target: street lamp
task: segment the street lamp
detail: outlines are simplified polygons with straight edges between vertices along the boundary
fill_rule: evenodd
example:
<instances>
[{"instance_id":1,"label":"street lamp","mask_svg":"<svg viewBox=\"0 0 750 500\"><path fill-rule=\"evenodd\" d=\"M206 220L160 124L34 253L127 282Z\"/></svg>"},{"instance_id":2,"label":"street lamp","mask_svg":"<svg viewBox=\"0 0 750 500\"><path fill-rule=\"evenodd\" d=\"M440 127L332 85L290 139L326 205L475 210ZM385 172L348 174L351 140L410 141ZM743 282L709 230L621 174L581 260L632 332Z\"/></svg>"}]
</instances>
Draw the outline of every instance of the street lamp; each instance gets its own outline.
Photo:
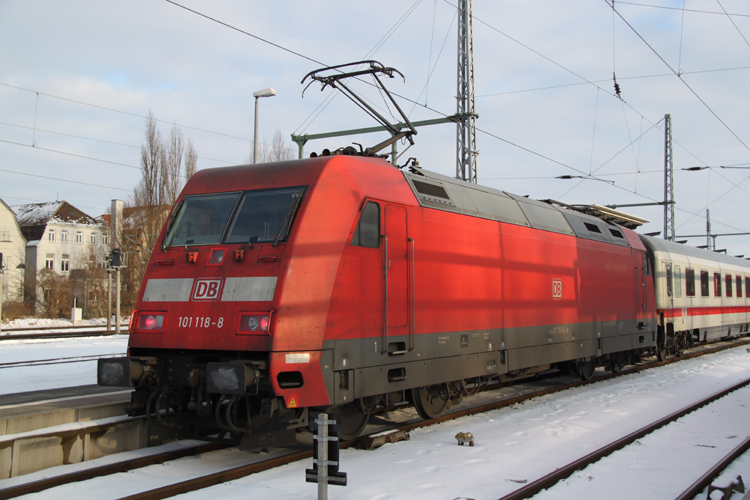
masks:
<instances>
[{"instance_id":1,"label":"street lamp","mask_svg":"<svg viewBox=\"0 0 750 500\"><path fill-rule=\"evenodd\" d=\"M272 88L267 88L253 93L253 97L255 98L254 137L253 152L253 163L257 163L257 152L258 130L258 99L262 97L271 97L276 95L278 93Z\"/></svg>"}]
</instances>

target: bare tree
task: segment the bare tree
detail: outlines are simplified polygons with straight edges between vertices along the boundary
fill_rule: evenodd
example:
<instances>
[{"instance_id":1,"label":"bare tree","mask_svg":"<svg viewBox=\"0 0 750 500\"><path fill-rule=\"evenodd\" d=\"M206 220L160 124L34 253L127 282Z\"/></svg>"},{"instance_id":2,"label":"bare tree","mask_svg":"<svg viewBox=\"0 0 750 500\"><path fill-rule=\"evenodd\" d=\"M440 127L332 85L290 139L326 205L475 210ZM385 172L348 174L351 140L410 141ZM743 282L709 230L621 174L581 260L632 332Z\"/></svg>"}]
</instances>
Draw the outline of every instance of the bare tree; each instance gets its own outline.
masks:
<instances>
[{"instance_id":1,"label":"bare tree","mask_svg":"<svg viewBox=\"0 0 750 500\"><path fill-rule=\"evenodd\" d=\"M134 192L133 201L136 206L149 206L159 204L159 195L162 190L160 186L162 178L162 167L164 160L164 150L163 141L160 133L157 128L156 120L150 110L149 112L146 124L146 143L141 146L141 163L142 177L140 183L135 187Z\"/></svg>"},{"instance_id":2,"label":"bare tree","mask_svg":"<svg viewBox=\"0 0 750 500\"><path fill-rule=\"evenodd\" d=\"M286 161L294 159L294 148L285 144L284 136L281 131L278 128L275 133L271 145L259 141L258 144L257 154L259 163ZM251 163L252 158L252 153L247 157L246 163ZM252 146L250 150L252 152Z\"/></svg>"},{"instance_id":3,"label":"bare tree","mask_svg":"<svg viewBox=\"0 0 750 500\"><path fill-rule=\"evenodd\" d=\"M148 260L167 217L187 179L191 177L197 169L197 153L190 138L185 138L180 128L174 125L166 139L157 130L157 121L150 110L146 122L145 141L141 149L141 167L142 177L135 189L126 209L126 216L123 222L123 240L120 244L126 259L124 272L123 306L134 306Z\"/></svg>"},{"instance_id":4,"label":"bare tree","mask_svg":"<svg viewBox=\"0 0 750 500\"><path fill-rule=\"evenodd\" d=\"M163 168L162 175L163 179L162 184L164 190L160 201L164 204L172 205L176 200L182 187L181 176L183 157L185 153L185 140L182 131L175 126L171 129L165 149Z\"/></svg>"},{"instance_id":5,"label":"bare tree","mask_svg":"<svg viewBox=\"0 0 750 500\"><path fill-rule=\"evenodd\" d=\"M197 170L197 153L190 138L188 138L186 142L185 159L185 177L186 181L190 179Z\"/></svg>"}]
</instances>

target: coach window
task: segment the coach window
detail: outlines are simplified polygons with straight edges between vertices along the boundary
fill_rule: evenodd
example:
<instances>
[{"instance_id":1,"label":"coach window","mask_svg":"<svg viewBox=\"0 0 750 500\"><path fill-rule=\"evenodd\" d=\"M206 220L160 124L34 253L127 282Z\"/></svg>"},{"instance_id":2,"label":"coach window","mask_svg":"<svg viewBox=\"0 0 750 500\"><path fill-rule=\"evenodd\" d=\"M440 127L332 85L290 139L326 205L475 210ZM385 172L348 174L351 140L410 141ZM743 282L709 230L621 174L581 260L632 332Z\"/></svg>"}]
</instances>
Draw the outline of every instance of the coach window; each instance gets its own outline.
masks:
<instances>
[{"instance_id":1,"label":"coach window","mask_svg":"<svg viewBox=\"0 0 750 500\"><path fill-rule=\"evenodd\" d=\"M686 296L691 297L695 296L695 274L693 269L686 269L685 272L686 292Z\"/></svg>"},{"instance_id":2,"label":"coach window","mask_svg":"<svg viewBox=\"0 0 750 500\"><path fill-rule=\"evenodd\" d=\"M368 202L363 210L353 236L351 245L372 248L378 248L380 240L380 216L379 205L374 202Z\"/></svg>"},{"instance_id":3,"label":"coach window","mask_svg":"<svg viewBox=\"0 0 750 500\"><path fill-rule=\"evenodd\" d=\"M644 275L651 275L650 271L649 262L647 256L644 252L643 257L643 263L642 267Z\"/></svg>"},{"instance_id":4,"label":"coach window","mask_svg":"<svg viewBox=\"0 0 750 500\"><path fill-rule=\"evenodd\" d=\"M701 271L701 294L704 298L709 296L709 273L706 271Z\"/></svg>"},{"instance_id":5,"label":"coach window","mask_svg":"<svg viewBox=\"0 0 750 500\"><path fill-rule=\"evenodd\" d=\"M732 283L732 277L731 275L727 275L725 276L726 286L726 295L727 297L731 297L733 296Z\"/></svg>"},{"instance_id":6,"label":"coach window","mask_svg":"<svg viewBox=\"0 0 750 500\"><path fill-rule=\"evenodd\" d=\"M675 297L680 298L682 294L682 272L680 266L674 266L674 283Z\"/></svg>"},{"instance_id":7,"label":"coach window","mask_svg":"<svg viewBox=\"0 0 750 500\"><path fill-rule=\"evenodd\" d=\"M746 277L745 280L745 295L746 297L750 297L750 278Z\"/></svg>"},{"instance_id":8,"label":"coach window","mask_svg":"<svg viewBox=\"0 0 750 500\"><path fill-rule=\"evenodd\" d=\"M666 264L666 274L667 292L667 296L671 297L673 288L672 283L672 265L670 264Z\"/></svg>"},{"instance_id":9,"label":"coach window","mask_svg":"<svg viewBox=\"0 0 750 500\"><path fill-rule=\"evenodd\" d=\"M742 279L740 276L736 276L736 297L740 298L743 296L742 291Z\"/></svg>"},{"instance_id":10,"label":"coach window","mask_svg":"<svg viewBox=\"0 0 750 500\"><path fill-rule=\"evenodd\" d=\"M716 297L720 297L722 296L721 283L721 277L719 273L714 273L713 278L714 276L714 296Z\"/></svg>"}]
</instances>

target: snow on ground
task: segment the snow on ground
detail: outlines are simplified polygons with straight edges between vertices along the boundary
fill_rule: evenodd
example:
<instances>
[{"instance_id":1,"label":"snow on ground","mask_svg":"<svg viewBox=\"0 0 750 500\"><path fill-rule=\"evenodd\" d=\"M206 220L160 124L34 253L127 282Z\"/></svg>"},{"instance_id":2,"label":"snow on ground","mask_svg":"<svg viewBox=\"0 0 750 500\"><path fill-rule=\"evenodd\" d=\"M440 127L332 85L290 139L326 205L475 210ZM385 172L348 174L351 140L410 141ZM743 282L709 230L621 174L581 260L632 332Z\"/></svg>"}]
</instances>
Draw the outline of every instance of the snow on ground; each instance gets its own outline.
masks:
<instances>
[{"instance_id":1,"label":"snow on ground","mask_svg":"<svg viewBox=\"0 0 750 500\"><path fill-rule=\"evenodd\" d=\"M88 361L76 361L71 358L94 356L122 356L126 354L128 335L114 335L106 337L90 337L47 339L12 339L13 332L4 331L8 328L48 328L73 326L72 321L64 319L50 319L33 317L2 322L2 339L0 346L0 395L22 393L32 391L96 384L96 359ZM50 360L58 358L70 358L67 363L20 367L3 366L3 364L29 361ZM81 325L101 326L106 324L106 317L81 321ZM22 331L18 334L33 334L37 331ZM126 325L128 318L122 318Z\"/></svg>"},{"instance_id":2,"label":"snow on ground","mask_svg":"<svg viewBox=\"0 0 750 500\"><path fill-rule=\"evenodd\" d=\"M95 358L88 361L76 361L75 358L89 356L101 357L108 356L124 356L126 352L128 335L113 335L105 337L93 337L42 339L4 339L0 343L0 395L85 385L95 385L97 381L97 362ZM66 363L25 366L2 366L7 363L58 359L56 358L71 358Z\"/></svg>"},{"instance_id":3,"label":"snow on ground","mask_svg":"<svg viewBox=\"0 0 750 500\"><path fill-rule=\"evenodd\" d=\"M74 326L71 320L61 318L59 319L38 318L34 317L27 317L9 321L3 321L0 325L3 335L11 335L15 332L9 332L5 329L22 328L33 328L35 327L44 328L65 327ZM106 326L106 318L95 318L93 319L85 319L80 321L79 325L84 326ZM127 324L129 318L125 316L122 320L122 324ZM23 331L18 333L26 334L34 332L32 331Z\"/></svg>"},{"instance_id":4,"label":"snow on ground","mask_svg":"<svg viewBox=\"0 0 750 500\"><path fill-rule=\"evenodd\" d=\"M542 397L510 407L412 431L410 440L384 446L374 451L349 449L341 451L340 470L348 474L348 487L329 486L330 500L358 499L497 499L529 482L649 423L750 376L750 355L743 347L721 352ZM555 499L605 498L610 499L652 499L675 498L695 480L698 469L705 468L748 435L747 415L750 404L750 390L741 390L659 433L648 436L609 459L604 459L537 497ZM164 480L192 479L200 469L221 463L227 465L243 456L235 449L203 455L208 461L187 458L82 483L67 485L24 497L30 499L85 498L118 498L161 485ZM214 498L228 500L254 498L283 500L317 498L317 485L305 482L305 469L311 467L311 460L305 460L181 496L184 500ZM454 437L457 432L472 432L477 442L474 447L458 446ZM750 474L750 469L738 462L732 472Z\"/></svg>"}]
</instances>

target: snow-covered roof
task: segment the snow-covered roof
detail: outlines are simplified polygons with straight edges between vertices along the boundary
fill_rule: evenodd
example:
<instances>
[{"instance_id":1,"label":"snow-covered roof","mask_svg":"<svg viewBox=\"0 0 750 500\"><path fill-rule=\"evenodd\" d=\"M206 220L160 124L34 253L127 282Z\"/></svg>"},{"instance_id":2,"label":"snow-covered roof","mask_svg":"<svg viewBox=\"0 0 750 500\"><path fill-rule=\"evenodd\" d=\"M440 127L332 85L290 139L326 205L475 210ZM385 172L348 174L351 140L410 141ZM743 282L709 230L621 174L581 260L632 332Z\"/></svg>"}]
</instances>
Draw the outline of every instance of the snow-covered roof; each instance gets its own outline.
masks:
<instances>
[{"instance_id":1,"label":"snow-covered roof","mask_svg":"<svg viewBox=\"0 0 750 500\"><path fill-rule=\"evenodd\" d=\"M37 203L21 205L14 205L10 207L15 213L20 227L26 227L44 225L51 223L96 226L102 225L93 218L65 201L54 201L56 202Z\"/></svg>"},{"instance_id":2,"label":"snow-covered roof","mask_svg":"<svg viewBox=\"0 0 750 500\"><path fill-rule=\"evenodd\" d=\"M101 223L65 201L54 201L56 202L36 203L10 206L11 210L16 214L16 218L24 236L29 240L40 239L44 233L46 228L50 223L67 225L97 227L102 227Z\"/></svg>"}]
</instances>

